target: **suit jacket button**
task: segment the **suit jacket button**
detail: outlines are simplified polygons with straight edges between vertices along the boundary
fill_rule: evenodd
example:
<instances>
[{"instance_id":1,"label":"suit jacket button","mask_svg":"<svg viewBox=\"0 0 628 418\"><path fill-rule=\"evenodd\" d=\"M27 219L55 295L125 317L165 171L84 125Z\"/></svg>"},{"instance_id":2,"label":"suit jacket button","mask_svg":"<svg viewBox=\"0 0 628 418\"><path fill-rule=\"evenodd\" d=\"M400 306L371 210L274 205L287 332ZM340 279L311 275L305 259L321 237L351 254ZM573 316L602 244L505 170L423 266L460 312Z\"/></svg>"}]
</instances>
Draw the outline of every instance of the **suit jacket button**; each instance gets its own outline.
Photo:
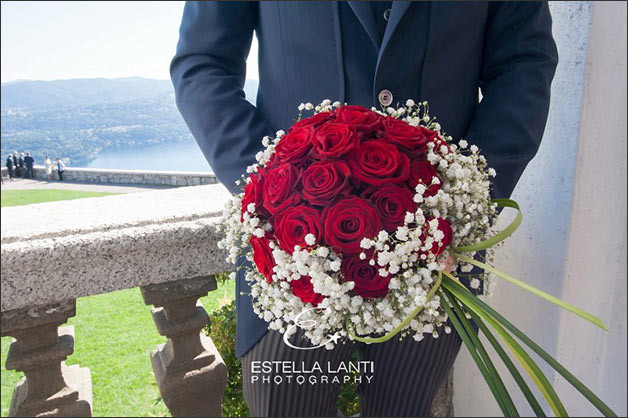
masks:
<instances>
[{"instance_id":1,"label":"suit jacket button","mask_svg":"<svg viewBox=\"0 0 628 418\"><path fill-rule=\"evenodd\" d=\"M386 107L390 105L393 101L393 96L392 94L389 90L385 89L379 92L378 98L381 105Z\"/></svg>"}]
</instances>

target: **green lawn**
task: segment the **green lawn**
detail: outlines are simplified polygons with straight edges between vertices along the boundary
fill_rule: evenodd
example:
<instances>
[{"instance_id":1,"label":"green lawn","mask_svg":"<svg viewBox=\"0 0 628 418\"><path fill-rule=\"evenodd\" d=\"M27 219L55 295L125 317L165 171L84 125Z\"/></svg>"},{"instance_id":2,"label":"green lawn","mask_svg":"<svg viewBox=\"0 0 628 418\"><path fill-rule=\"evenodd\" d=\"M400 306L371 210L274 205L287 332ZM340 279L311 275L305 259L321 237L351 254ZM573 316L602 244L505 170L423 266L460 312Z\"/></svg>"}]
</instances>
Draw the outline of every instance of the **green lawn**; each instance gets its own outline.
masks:
<instances>
[{"instance_id":1,"label":"green lawn","mask_svg":"<svg viewBox=\"0 0 628 418\"><path fill-rule=\"evenodd\" d=\"M151 315L151 306L144 305L139 289L136 288L82 298L77 301L77 315L67 322L75 327L75 353L68 358L67 364L77 364L90 368L92 375L94 416L170 416L166 407L159 399L159 393L152 370L150 354L156 347L167 340L158 334ZM13 371L7 371L4 367L6 357L12 337L1 338L2 365L1 378L1 412L3 417L7 416L13 390L17 382L22 378L23 374ZM218 307L221 302L233 299L235 292L234 281L228 281L206 297L201 299L206 309L210 311Z\"/></svg>"},{"instance_id":2,"label":"green lawn","mask_svg":"<svg viewBox=\"0 0 628 418\"><path fill-rule=\"evenodd\" d=\"M94 192L71 190L49 189L34 189L30 190L3 190L0 195L0 206L4 207L13 206L18 206L51 201L55 201L77 199L91 197L99 197L113 194L114 193L100 192Z\"/></svg>"}]
</instances>

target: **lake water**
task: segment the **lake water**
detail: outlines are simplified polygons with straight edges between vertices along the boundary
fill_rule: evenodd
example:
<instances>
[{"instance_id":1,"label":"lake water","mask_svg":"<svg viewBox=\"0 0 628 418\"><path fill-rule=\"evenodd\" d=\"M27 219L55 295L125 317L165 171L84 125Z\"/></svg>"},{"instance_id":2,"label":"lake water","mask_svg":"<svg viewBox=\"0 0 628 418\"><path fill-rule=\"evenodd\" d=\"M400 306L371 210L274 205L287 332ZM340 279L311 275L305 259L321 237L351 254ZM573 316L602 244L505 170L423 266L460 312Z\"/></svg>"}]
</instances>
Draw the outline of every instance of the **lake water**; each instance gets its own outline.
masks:
<instances>
[{"instance_id":1,"label":"lake water","mask_svg":"<svg viewBox=\"0 0 628 418\"><path fill-rule=\"evenodd\" d=\"M212 172L212 171L195 140L181 143L144 146L120 150L103 152L98 154L97 158L82 167L91 168L114 169L126 169L160 171L189 171Z\"/></svg>"}]
</instances>

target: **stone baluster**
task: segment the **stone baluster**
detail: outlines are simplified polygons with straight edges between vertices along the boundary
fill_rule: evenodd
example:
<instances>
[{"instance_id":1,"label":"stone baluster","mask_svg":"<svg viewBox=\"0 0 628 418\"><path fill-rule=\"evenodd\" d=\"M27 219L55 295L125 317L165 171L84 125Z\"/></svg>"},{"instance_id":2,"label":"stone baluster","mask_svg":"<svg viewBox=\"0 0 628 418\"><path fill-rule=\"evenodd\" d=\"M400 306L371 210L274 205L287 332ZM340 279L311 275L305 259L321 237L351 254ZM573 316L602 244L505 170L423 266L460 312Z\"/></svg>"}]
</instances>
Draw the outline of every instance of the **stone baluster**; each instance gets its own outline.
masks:
<instances>
[{"instance_id":1,"label":"stone baluster","mask_svg":"<svg viewBox=\"0 0 628 418\"><path fill-rule=\"evenodd\" d=\"M74 330L72 326L58 327L76 314L76 299L52 304L2 312L0 318L1 336L14 336L16 341L11 344L6 362L6 369L24 372L25 378L16 386L10 407L9 416L75 416L92 417L92 395L91 374L89 369L77 365L67 366L64 361L74 351Z\"/></svg>"},{"instance_id":2,"label":"stone baluster","mask_svg":"<svg viewBox=\"0 0 628 418\"><path fill-rule=\"evenodd\" d=\"M198 298L206 295L217 288L214 276L208 276L165 283L148 285L141 288L144 301L147 305L155 305L152 314L159 333L167 337L168 341L160 346L151 355L153 369L162 398L173 416L221 416L223 395L227 385L227 368L211 339L200 331L209 323L208 315Z\"/></svg>"}]
</instances>

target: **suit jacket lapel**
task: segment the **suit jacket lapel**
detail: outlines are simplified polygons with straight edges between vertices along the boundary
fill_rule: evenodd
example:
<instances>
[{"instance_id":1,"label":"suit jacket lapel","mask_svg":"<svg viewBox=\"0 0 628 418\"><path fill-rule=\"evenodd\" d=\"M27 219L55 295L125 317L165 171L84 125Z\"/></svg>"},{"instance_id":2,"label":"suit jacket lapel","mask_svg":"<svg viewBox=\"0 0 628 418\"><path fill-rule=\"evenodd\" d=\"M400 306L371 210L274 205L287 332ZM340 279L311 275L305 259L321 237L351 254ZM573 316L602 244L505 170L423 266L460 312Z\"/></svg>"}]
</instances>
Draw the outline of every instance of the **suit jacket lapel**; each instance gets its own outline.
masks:
<instances>
[{"instance_id":1,"label":"suit jacket lapel","mask_svg":"<svg viewBox=\"0 0 628 418\"><path fill-rule=\"evenodd\" d=\"M375 77L377 78L380 73L380 66L382 62L382 58L384 55L388 46L389 42L398 26L401 19L407 10L411 3L410 1L393 1L392 4L391 12L382 42L382 45L379 51L376 67ZM372 85L374 89L373 93L375 102L377 93L376 89L376 84Z\"/></svg>"},{"instance_id":2,"label":"suit jacket lapel","mask_svg":"<svg viewBox=\"0 0 628 418\"><path fill-rule=\"evenodd\" d=\"M391 38L400 22L403 16L412 2L410 1L393 1L390 15L383 38L380 52L378 62L381 57L385 51Z\"/></svg>"},{"instance_id":3,"label":"suit jacket lapel","mask_svg":"<svg viewBox=\"0 0 628 418\"><path fill-rule=\"evenodd\" d=\"M378 50L380 49L379 34L375 18L373 14L372 7L368 1L347 1L348 4L356 15L376 48Z\"/></svg>"},{"instance_id":4,"label":"suit jacket lapel","mask_svg":"<svg viewBox=\"0 0 628 418\"><path fill-rule=\"evenodd\" d=\"M339 91L338 99L341 103L345 103L345 87L344 64L342 45L341 25L340 20L339 7L337 1L332 1L332 12L334 24L334 34L336 41L335 43L336 47L336 54L338 70L339 86L338 85Z\"/></svg>"}]
</instances>

